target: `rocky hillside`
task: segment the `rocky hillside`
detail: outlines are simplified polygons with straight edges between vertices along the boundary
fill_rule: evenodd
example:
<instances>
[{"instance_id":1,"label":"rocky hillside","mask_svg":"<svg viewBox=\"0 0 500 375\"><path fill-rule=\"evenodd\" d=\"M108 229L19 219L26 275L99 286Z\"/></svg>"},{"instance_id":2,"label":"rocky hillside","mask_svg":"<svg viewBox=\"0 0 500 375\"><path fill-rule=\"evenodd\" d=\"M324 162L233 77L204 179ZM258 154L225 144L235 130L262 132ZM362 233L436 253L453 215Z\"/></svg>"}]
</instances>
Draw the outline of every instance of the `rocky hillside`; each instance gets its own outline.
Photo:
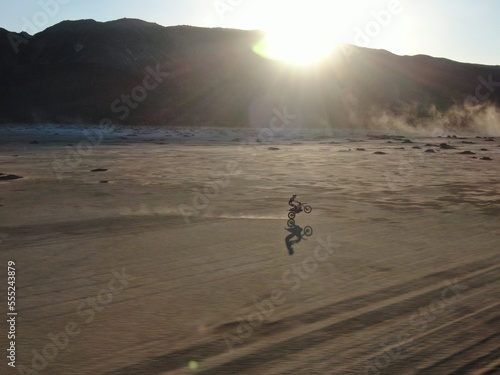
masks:
<instances>
[{"instance_id":1,"label":"rocky hillside","mask_svg":"<svg viewBox=\"0 0 500 375\"><path fill-rule=\"evenodd\" d=\"M12 33L0 28L0 123L50 122L55 123L97 123L106 118L116 123L144 124L241 126L266 125L273 108L287 107L304 126L324 125L334 127L379 126L388 121L403 121L411 127L436 118L450 127L462 128L473 126L477 114L500 103L500 67L460 63L426 56L400 57L385 51L344 46L314 68L300 69L265 59L254 53L252 48L263 36L262 32L225 29L211 29L186 26L164 27L138 20L124 19L105 23L88 20L62 22L33 36ZM11 43L14 39L18 44L15 49Z\"/></svg>"}]
</instances>

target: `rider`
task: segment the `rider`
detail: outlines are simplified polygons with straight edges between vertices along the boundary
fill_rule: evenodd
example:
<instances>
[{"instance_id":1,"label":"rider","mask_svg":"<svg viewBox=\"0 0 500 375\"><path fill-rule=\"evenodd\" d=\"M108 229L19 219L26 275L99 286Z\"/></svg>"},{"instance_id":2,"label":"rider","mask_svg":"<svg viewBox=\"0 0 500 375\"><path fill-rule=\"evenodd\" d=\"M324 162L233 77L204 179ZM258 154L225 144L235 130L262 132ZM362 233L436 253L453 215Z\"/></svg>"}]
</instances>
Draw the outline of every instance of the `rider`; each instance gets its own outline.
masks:
<instances>
[{"instance_id":1,"label":"rider","mask_svg":"<svg viewBox=\"0 0 500 375\"><path fill-rule=\"evenodd\" d=\"M296 210L300 203L298 200L296 200L297 195L295 194L294 193L290 199L289 198L288 204ZM295 202L297 203L294 203Z\"/></svg>"}]
</instances>

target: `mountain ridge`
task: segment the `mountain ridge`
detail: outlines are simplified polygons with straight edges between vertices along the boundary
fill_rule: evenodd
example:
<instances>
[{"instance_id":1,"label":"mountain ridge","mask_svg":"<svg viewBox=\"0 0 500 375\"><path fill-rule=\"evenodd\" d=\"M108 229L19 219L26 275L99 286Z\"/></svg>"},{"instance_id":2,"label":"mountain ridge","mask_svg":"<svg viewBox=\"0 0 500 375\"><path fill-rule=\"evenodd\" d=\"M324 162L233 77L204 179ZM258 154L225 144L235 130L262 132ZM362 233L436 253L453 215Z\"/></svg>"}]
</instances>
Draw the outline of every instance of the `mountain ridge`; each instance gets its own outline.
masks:
<instances>
[{"instance_id":1,"label":"mountain ridge","mask_svg":"<svg viewBox=\"0 0 500 375\"><path fill-rule=\"evenodd\" d=\"M98 123L105 117L116 123L131 124L244 126L265 126L265 114L278 107L294 108L298 122L305 126L351 127L356 126L378 127L382 117L405 122L405 126L416 126L437 119L450 128L463 129L476 126L476 117L488 110L496 113L500 103L500 67L460 62L425 55L399 56L390 52L346 45L332 53L327 59L310 68L299 69L280 62L264 59L253 52L253 48L264 36L264 32L217 28L202 28L184 25L166 27L136 19L123 19L100 23L93 20L64 21L32 36L18 46L16 54L9 37L27 38L27 34L15 33L0 28L0 84L0 123ZM116 101L129 107L127 114L111 109ZM151 71L164 78L152 84Z\"/></svg>"}]
</instances>

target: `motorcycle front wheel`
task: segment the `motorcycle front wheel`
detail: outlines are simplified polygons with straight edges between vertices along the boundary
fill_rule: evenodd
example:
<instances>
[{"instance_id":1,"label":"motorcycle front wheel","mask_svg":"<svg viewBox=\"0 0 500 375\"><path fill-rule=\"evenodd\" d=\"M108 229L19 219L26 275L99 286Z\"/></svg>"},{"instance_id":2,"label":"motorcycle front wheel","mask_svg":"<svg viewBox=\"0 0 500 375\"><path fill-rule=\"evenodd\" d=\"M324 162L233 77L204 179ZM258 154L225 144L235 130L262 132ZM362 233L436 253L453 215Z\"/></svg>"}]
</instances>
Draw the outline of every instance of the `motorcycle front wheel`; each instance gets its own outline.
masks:
<instances>
[{"instance_id":1,"label":"motorcycle front wheel","mask_svg":"<svg viewBox=\"0 0 500 375\"><path fill-rule=\"evenodd\" d=\"M312 211L312 207L308 205L305 205L303 209L306 214L308 214Z\"/></svg>"},{"instance_id":2,"label":"motorcycle front wheel","mask_svg":"<svg viewBox=\"0 0 500 375\"><path fill-rule=\"evenodd\" d=\"M313 230L312 227L308 226L307 225L304 229L304 235L309 236L311 236L313 234Z\"/></svg>"}]
</instances>

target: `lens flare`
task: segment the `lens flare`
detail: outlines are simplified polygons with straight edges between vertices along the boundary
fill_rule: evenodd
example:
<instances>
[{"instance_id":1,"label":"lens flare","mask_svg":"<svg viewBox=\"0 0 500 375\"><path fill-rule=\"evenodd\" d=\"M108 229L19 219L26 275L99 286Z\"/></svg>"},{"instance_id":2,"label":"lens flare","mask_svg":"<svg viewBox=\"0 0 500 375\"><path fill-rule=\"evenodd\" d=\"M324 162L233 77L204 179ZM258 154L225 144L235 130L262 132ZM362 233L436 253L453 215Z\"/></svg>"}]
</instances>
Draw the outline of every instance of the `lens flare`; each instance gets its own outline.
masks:
<instances>
[{"instance_id":1,"label":"lens flare","mask_svg":"<svg viewBox=\"0 0 500 375\"><path fill-rule=\"evenodd\" d=\"M197 361L191 360L193 361L189 361L188 366L190 370L194 370L193 371L198 369L199 367L199 365Z\"/></svg>"}]
</instances>

